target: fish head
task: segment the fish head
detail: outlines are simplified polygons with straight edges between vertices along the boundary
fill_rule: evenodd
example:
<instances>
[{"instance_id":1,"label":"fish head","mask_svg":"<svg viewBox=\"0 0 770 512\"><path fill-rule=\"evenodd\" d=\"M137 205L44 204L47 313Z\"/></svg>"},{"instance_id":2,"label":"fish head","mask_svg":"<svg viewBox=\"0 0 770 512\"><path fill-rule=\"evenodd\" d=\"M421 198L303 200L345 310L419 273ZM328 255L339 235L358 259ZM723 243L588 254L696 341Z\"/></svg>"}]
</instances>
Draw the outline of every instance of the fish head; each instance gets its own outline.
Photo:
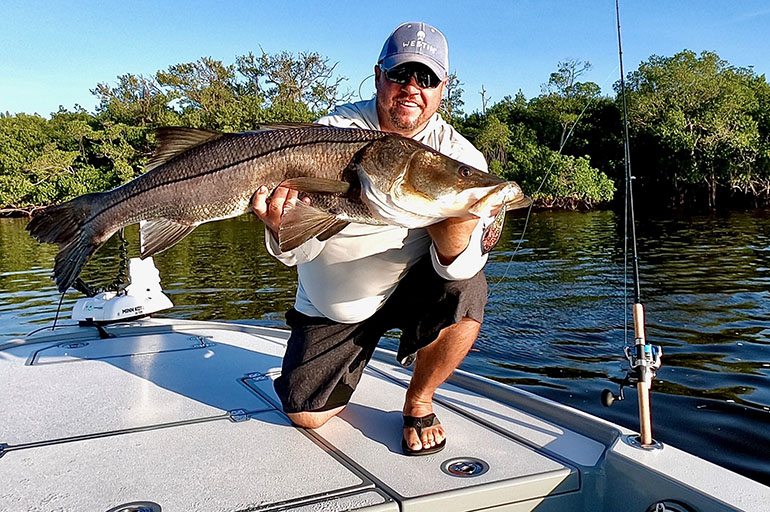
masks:
<instances>
[{"instance_id":1,"label":"fish head","mask_svg":"<svg viewBox=\"0 0 770 512\"><path fill-rule=\"evenodd\" d=\"M362 197L376 217L408 227L430 224L448 217L491 216L501 208L520 203L524 195L516 183L504 180L494 175L474 168L444 155L414 140L396 136L389 136L371 145L359 163L363 190Z\"/></svg>"},{"instance_id":2,"label":"fish head","mask_svg":"<svg viewBox=\"0 0 770 512\"><path fill-rule=\"evenodd\" d=\"M469 166L426 147L417 149L412 155L404 173L391 190L395 202L405 209L436 217L491 216L502 208L509 209L520 206L526 199L520 187L514 182L504 180L494 175Z\"/></svg>"},{"instance_id":3,"label":"fish head","mask_svg":"<svg viewBox=\"0 0 770 512\"><path fill-rule=\"evenodd\" d=\"M393 185L390 192L395 203L405 209L436 217L454 217L469 213L469 208L504 181L497 177L473 168L426 148L417 148L412 154L399 179Z\"/></svg>"}]
</instances>

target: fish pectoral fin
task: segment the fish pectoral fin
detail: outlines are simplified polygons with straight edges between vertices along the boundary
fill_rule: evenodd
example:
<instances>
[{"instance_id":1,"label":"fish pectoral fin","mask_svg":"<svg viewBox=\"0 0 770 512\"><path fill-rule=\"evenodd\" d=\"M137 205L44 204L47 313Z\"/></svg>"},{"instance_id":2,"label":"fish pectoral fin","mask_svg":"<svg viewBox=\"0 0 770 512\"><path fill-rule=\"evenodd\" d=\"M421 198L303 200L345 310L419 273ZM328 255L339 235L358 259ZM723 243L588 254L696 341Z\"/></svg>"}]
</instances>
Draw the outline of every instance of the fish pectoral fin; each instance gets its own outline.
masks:
<instances>
[{"instance_id":1,"label":"fish pectoral fin","mask_svg":"<svg viewBox=\"0 0 770 512\"><path fill-rule=\"evenodd\" d=\"M147 221L140 222L140 237L141 257L146 258L169 248L176 244L196 228L199 224L186 224L164 218L160 218Z\"/></svg>"},{"instance_id":2,"label":"fish pectoral fin","mask_svg":"<svg viewBox=\"0 0 770 512\"><path fill-rule=\"evenodd\" d=\"M337 221L327 229L317 235L318 240L323 241L327 240L333 236L338 233L348 225L350 224L350 222L341 220L335 220Z\"/></svg>"},{"instance_id":3,"label":"fish pectoral fin","mask_svg":"<svg viewBox=\"0 0 770 512\"><path fill-rule=\"evenodd\" d=\"M303 192L310 193L318 193L343 194L347 193L350 188L350 184L348 182L330 179L309 177L298 177L284 180L279 186L283 186Z\"/></svg>"},{"instance_id":4,"label":"fish pectoral fin","mask_svg":"<svg viewBox=\"0 0 770 512\"><path fill-rule=\"evenodd\" d=\"M158 147L145 167L147 172L165 163L177 155L191 148L212 140L219 138L224 134L216 132L184 127L161 127L156 129L155 133L158 143Z\"/></svg>"},{"instance_id":5,"label":"fish pectoral fin","mask_svg":"<svg viewBox=\"0 0 770 512\"><path fill-rule=\"evenodd\" d=\"M297 202L294 206L287 206L284 211L278 235L279 246L282 252L292 250L314 237L325 240L337 233L349 223L345 221L341 221L329 213L301 202Z\"/></svg>"}]
</instances>

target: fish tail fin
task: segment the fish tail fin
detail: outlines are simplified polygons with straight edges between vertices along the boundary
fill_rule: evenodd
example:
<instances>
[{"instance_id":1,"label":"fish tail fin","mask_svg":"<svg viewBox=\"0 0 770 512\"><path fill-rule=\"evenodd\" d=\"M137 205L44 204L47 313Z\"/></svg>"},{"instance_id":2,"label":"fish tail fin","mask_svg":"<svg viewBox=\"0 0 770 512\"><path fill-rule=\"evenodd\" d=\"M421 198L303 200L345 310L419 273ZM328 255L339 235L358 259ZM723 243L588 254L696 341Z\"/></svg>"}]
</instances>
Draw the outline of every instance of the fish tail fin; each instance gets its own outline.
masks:
<instances>
[{"instance_id":1,"label":"fish tail fin","mask_svg":"<svg viewBox=\"0 0 770 512\"><path fill-rule=\"evenodd\" d=\"M90 257L114 231L108 233L103 229L95 228L94 224L98 218L98 208L105 193L93 193L76 198L60 205L50 206L34 216L26 228L33 237L41 242L59 244L60 250L56 257L53 275L59 291L63 293L71 286ZM101 233L97 240L95 233Z\"/></svg>"},{"instance_id":2,"label":"fish tail fin","mask_svg":"<svg viewBox=\"0 0 770 512\"><path fill-rule=\"evenodd\" d=\"M93 193L84 195L59 205L50 206L35 214L26 228L35 239L41 242L62 244L69 243L82 228L85 223L92 217L95 207L99 202L104 193Z\"/></svg>"},{"instance_id":3,"label":"fish tail fin","mask_svg":"<svg viewBox=\"0 0 770 512\"><path fill-rule=\"evenodd\" d=\"M60 293L64 293L75 281L86 263L94 253L101 245L94 243L82 236L75 239L68 244L61 246L55 260L53 275Z\"/></svg>"}]
</instances>

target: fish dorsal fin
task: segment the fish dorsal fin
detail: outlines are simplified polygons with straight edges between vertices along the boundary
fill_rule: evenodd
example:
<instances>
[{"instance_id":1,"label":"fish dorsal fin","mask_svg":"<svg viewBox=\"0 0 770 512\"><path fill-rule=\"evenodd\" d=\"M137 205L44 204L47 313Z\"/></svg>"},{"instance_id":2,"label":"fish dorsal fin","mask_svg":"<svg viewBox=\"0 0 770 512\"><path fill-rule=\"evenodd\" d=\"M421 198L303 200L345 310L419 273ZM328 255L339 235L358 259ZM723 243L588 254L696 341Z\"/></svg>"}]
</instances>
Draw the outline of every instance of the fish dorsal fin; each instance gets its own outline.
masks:
<instances>
[{"instance_id":1,"label":"fish dorsal fin","mask_svg":"<svg viewBox=\"0 0 770 512\"><path fill-rule=\"evenodd\" d=\"M278 236L281 251L288 251L295 248L314 237L323 236L325 240L338 232L347 225L347 221L340 220L326 212L298 200L294 206L286 206L282 218Z\"/></svg>"},{"instance_id":2,"label":"fish dorsal fin","mask_svg":"<svg viewBox=\"0 0 770 512\"><path fill-rule=\"evenodd\" d=\"M161 218L140 222L140 243L141 257L145 258L170 248L181 240L196 228L198 224L187 224L181 223L165 218Z\"/></svg>"},{"instance_id":3,"label":"fish dorsal fin","mask_svg":"<svg viewBox=\"0 0 770 512\"><path fill-rule=\"evenodd\" d=\"M149 171L165 163L175 156L191 148L220 137L224 134L212 131L183 127L159 127L155 132L158 143L158 147L150 160L146 166L146 170Z\"/></svg>"},{"instance_id":4,"label":"fish dorsal fin","mask_svg":"<svg viewBox=\"0 0 770 512\"><path fill-rule=\"evenodd\" d=\"M311 193L346 194L350 188L350 183L342 181L322 178L304 177L290 178L283 181L280 185L303 192Z\"/></svg>"}]
</instances>

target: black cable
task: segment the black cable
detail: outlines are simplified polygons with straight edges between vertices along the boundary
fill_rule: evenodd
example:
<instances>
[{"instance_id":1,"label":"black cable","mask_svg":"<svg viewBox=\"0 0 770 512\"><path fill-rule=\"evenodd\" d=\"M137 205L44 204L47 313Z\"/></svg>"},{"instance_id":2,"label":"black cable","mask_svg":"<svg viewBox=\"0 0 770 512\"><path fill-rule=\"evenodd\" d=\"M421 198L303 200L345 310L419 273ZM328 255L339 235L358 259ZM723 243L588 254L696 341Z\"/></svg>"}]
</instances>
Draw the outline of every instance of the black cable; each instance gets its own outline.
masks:
<instances>
[{"instance_id":1,"label":"black cable","mask_svg":"<svg viewBox=\"0 0 770 512\"><path fill-rule=\"evenodd\" d=\"M62 305L64 297L66 292L61 293L61 294L59 302L57 308L54 321L51 328L52 332L55 329L56 325Z\"/></svg>"}]
</instances>

